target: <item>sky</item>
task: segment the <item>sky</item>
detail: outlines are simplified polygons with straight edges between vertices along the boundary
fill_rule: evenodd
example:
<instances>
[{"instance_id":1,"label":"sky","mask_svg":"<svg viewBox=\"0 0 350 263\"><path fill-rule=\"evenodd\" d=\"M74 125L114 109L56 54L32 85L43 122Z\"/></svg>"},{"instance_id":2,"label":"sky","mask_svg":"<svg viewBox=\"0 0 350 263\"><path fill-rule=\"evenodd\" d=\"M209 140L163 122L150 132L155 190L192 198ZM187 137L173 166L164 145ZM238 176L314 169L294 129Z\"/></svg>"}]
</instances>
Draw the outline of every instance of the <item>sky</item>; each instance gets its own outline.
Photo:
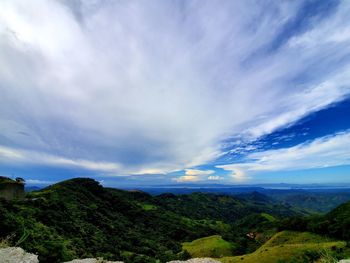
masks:
<instances>
[{"instance_id":1,"label":"sky","mask_svg":"<svg viewBox=\"0 0 350 263\"><path fill-rule=\"evenodd\" d=\"M159 0L121 1L93 0L1 0L0 7L0 176L24 177L29 185L45 185L75 177L91 177L108 186L168 185L195 184L325 183L350 184L350 1L322 0L289 1Z\"/></svg>"}]
</instances>

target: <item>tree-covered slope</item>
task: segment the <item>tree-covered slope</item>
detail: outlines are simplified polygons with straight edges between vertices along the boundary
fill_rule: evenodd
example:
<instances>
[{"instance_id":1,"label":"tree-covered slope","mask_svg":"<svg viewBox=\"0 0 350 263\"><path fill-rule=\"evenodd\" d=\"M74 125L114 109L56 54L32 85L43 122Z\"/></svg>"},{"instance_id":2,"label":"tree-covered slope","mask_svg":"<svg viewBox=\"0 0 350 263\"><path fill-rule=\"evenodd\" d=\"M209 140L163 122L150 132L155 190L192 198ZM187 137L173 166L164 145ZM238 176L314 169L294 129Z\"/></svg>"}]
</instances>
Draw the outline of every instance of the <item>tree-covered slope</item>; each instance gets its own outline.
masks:
<instances>
[{"instance_id":1,"label":"tree-covered slope","mask_svg":"<svg viewBox=\"0 0 350 263\"><path fill-rule=\"evenodd\" d=\"M265 190L265 194L276 201L281 203L285 205L290 205L294 207L298 207L305 210L316 213L327 213L341 204L350 200L350 193L348 189L326 189L322 191L320 190L316 191L308 190Z\"/></svg>"},{"instance_id":2,"label":"tree-covered slope","mask_svg":"<svg viewBox=\"0 0 350 263\"><path fill-rule=\"evenodd\" d=\"M266 196L259 194L260 200L252 199L243 199L221 194L195 193L185 195L163 194L155 197L155 202L159 205L167 209L175 212L179 214L193 218L200 219L206 218L220 220L231 223L253 214L268 213L281 218L304 214L305 211L297 210L293 208L270 202ZM257 194L254 193L251 195L255 196Z\"/></svg>"},{"instance_id":3,"label":"tree-covered slope","mask_svg":"<svg viewBox=\"0 0 350 263\"><path fill-rule=\"evenodd\" d=\"M301 215L291 209L271 204L257 204L253 202L241 200L233 197L212 194L170 195L152 196L139 191L126 191L104 188L97 182L91 179L72 179L51 186L42 190L29 193L24 201L0 201L0 238L11 237L12 245L18 245L30 252L37 252L41 261L53 263L80 257L103 257L107 259L122 260L129 262L155 262L156 258L162 262L181 257L181 243L216 234L222 235L230 242L240 242L245 240L245 234L257 225L243 228L244 220L255 221L267 228L273 227L268 219L261 214L267 213L277 217L284 216ZM242 227L236 229L240 223Z\"/></svg>"},{"instance_id":4,"label":"tree-covered slope","mask_svg":"<svg viewBox=\"0 0 350 263\"><path fill-rule=\"evenodd\" d=\"M280 228L296 230L303 231L309 231L320 234L348 241L350 241L350 202L347 202L337 207L328 213L327 214L307 217L294 217L286 220L282 222Z\"/></svg>"},{"instance_id":5,"label":"tree-covered slope","mask_svg":"<svg viewBox=\"0 0 350 263\"><path fill-rule=\"evenodd\" d=\"M350 241L350 202L346 202L325 215L324 219L325 221L325 225L327 222L328 226L328 230L330 234L343 239Z\"/></svg>"}]
</instances>

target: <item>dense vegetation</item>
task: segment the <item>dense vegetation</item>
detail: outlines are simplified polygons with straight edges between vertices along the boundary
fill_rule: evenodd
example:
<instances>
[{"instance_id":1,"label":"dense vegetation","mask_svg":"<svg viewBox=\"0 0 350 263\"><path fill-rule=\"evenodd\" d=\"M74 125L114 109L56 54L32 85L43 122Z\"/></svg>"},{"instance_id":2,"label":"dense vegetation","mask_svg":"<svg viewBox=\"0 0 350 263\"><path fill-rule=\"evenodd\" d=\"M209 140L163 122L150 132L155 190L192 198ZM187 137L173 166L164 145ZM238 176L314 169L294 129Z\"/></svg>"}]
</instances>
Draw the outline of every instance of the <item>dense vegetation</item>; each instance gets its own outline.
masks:
<instances>
[{"instance_id":1,"label":"dense vegetation","mask_svg":"<svg viewBox=\"0 0 350 263\"><path fill-rule=\"evenodd\" d=\"M289 207L298 208L311 213L325 213L330 211L341 204L350 200L350 188L322 188L294 189L284 188L286 189L272 189L260 187L229 187L217 186L201 188L193 188L184 186L175 188L167 187L157 187L159 188L146 187L141 189L152 194L172 193L179 194L190 194L194 192L211 193L234 196L243 199L248 199L252 198L252 193L260 194L265 200L275 203L279 203ZM281 185L275 185L275 187L279 187Z\"/></svg>"},{"instance_id":2,"label":"dense vegetation","mask_svg":"<svg viewBox=\"0 0 350 263\"><path fill-rule=\"evenodd\" d=\"M349 200L350 200L350 193L348 189L327 189L322 191L320 190L316 191L297 190L272 190L266 191L266 195L267 195L274 200L288 206L289 205L293 207L298 207L307 211L315 213L325 213L330 211L341 204Z\"/></svg>"},{"instance_id":3,"label":"dense vegetation","mask_svg":"<svg viewBox=\"0 0 350 263\"><path fill-rule=\"evenodd\" d=\"M346 202L325 215L321 215L306 217L295 217L286 220L281 223L281 228L291 229L295 229L301 231L311 231L319 234L326 235L336 238L344 240L350 241L350 202Z\"/></svg>"},{"instance_id":4,"label":"dense vegetation","mask_svg":"<svg viewBox=\"0 0 350 263\"><path fill-rule=\"evenodd\" d=\"M211 194L169 195L152 196L141 191L126 191L104 188L97 182L91 179L71 179L28 194L25 200L19 201L10 201L0 200L0 237L12 236L12 245L18 245L29 251L38 253L41 262L59 262L73 258L94 257L100 256L109 259L120 259L126 262L153 262L157 259L162 262L173 259L189 257L188 253L181 252L183 242L218 234L234 244L237 249L234 253L243 253L251 251L258 247L259 243L246 237L247 232L262 228L273 228L274 224L265 216L280 217L301 215L298 211L278 205L268 203L243 200L228 196Z\"/></svg>"},{"instance_id":5,"label":"dense vegetation","mask_svg":"<svg viewBox=\"0 0 350 263\"><path fill-rule=\"evenodd\" d=\"M64 181L41 190L28 193L24 200L0 201L0 239L8 239L9 245L20 246L30 252L38 253L40 261L52 263L66 261L76 258L97 257L113 260L122 260L126 262L164 262L175 259L185 259L192 256L210 256L214 257L231 256L220 259L224 262L254 262L258 258L267 262L286 262L286 255L296 259L289 262L309 262L310 258L320 258L325 251L339 257L346 254L346 243L338 240L350 240L350 202L342 205L325 215L311 215L303 210L287 205L283 205L260 193L254 192L237 197L220 194L194 193L184 195L164 194L153 196L141 191L127 191L101 187L99 183L91 179L80 179ZM284 231L276 235L277 229L294 231Z\"/></svg>"}]
</instances>

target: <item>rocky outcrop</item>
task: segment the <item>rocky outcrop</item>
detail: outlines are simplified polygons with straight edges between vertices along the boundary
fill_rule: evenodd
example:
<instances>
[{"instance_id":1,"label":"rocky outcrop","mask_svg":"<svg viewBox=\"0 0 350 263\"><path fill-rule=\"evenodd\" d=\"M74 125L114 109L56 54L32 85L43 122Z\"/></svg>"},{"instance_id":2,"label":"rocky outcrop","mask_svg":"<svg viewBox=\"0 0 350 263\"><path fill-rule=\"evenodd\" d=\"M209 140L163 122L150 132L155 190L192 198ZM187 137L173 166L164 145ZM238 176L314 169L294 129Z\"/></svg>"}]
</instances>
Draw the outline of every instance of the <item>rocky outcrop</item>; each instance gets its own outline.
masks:
<instances>
[{"instance_id":1,"label":"rocky outcrop","mask_svg":"<svg viewBox=\"0 0 350 263\"><path fill-rule=\"evenodd\" d=\"M186 261L171 261L167 263L220 263L220 262L210 258L192 258L194 259L190 259Z\"/></svg>"},{"instance_id":2,"label":"rocky outcrop","mask_svg":"<svg viewBox=\"0 0 350 263\"><path fill-rule=\"evenodd\" d=\"M32 254L25 252L22 248L18 247L9 247L5 248L0 248L0 263L39 263L38 256L34 254ZM91 258L87 258L85 259L77 259L64 263L124 263L120 261L109 261L101 259Z\"/></svg>"},{"instance_id":3,"label":"rocky outcrop","mask_svg":"<svg viewBox=\"0 0 350 263\"><path fill-rule=\"evenodd\" d=\"M20 181L13 180L9 178L0 176L0 198L3 198L8 200L19 199L23 199L25 195L24 187L24 183L22 180Z\"/></svg>"},{"instance_id":4,"label":"rocky outcrop","mask_svg":"<svg viewBox=\"0 0 350 263\"><path fill-rule=\"evenodd\" d=\"M39 263L38 256L34 254L26 253L22 248L18 247L9 247L7 248L0 248L0 263ZM95 258L88 258L84 259L77 259L64 263L124 263L121 261L109 261L101 259ZM167 263L221 263L217 261L210 258L195 258L185 261L171 261Z\"/></svg>"},{"instance_id":5,"label":"rocky outcrop","mask_svg":"<svg viewBox=\"0 0 350 263\"><path fill-rule=\"evenodd\" d=\"M38 256L33 254L27 253L21 248L17 247L10 247L6 248L0 248L0 262L3 263L38 263Z\"/></svg>"}]
</instances>

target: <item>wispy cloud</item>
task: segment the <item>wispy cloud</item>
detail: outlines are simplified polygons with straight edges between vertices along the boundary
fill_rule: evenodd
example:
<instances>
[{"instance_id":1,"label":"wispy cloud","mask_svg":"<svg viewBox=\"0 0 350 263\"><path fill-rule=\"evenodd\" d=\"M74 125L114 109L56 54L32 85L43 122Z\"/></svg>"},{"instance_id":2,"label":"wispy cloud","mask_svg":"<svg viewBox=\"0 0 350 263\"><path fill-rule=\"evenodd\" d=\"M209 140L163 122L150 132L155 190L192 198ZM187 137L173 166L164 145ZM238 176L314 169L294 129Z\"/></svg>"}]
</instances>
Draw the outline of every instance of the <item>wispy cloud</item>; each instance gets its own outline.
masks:
<instances>
[{"instance_id":1,"label":"wispy cloud","mask_svg":"<svg viewBox=\"0 0 350 263\"><path fill-rule=\"evenodd\" d=\"M112 173L116 175L120 172L121 168L117 163L105 162L97 162L88 160L80 159L70 159L62 157L49 154L44 154L40 152L31 151L27 150L22 150L5 147L0 146L0 163L11 163L15 165L18 164L34 165L49 166L68 167L79 168L89 170Z\"/></svg>"},{"instance_id":2,"label":"wispy cloud","mask_svg":"<svg viewBox=\"0 0 350 263\"><path fill-rule=\"evenodd\" d=\"M346 165L350 165L350 131L341 133L316 139L314 141L303 143L293 147L252 153L247 156L245 162L217 166L217 167L228 171L232 171L233 178L238 179L247 179L247 176L253 175L265 172L281 171L298 170L320 168Z\"/></svg>"},{"instance_id":3,"label":"wispy cloud","mask_svg":"<svg viewBox=\"0 0 350 263\"><path fill-rule=\"evenodd\" d=\"M61 166L71 166L123 174L132 173L137 174L164 173L198 166L213 160L222 154L222 142L232 136L256 138L290 124L307 115L341 100L349 95L350 80L349 71L350 38L347 30L350 26L348 15L350 11L349 2L341 1L331 14L309 23L303 31L292 30L293 34L285 34L286 24L290 28L303 7L304 1L222 1L218 3L214 1L114 1L74 1L61 1L45 0L31 1L3 0L0 6L0 142L3 160L20 163L28 161L27 152L34 152L35 162ZM272 51L268 48L284 35L288 35L279 47Z\"/></svg>"}]
</instances>

